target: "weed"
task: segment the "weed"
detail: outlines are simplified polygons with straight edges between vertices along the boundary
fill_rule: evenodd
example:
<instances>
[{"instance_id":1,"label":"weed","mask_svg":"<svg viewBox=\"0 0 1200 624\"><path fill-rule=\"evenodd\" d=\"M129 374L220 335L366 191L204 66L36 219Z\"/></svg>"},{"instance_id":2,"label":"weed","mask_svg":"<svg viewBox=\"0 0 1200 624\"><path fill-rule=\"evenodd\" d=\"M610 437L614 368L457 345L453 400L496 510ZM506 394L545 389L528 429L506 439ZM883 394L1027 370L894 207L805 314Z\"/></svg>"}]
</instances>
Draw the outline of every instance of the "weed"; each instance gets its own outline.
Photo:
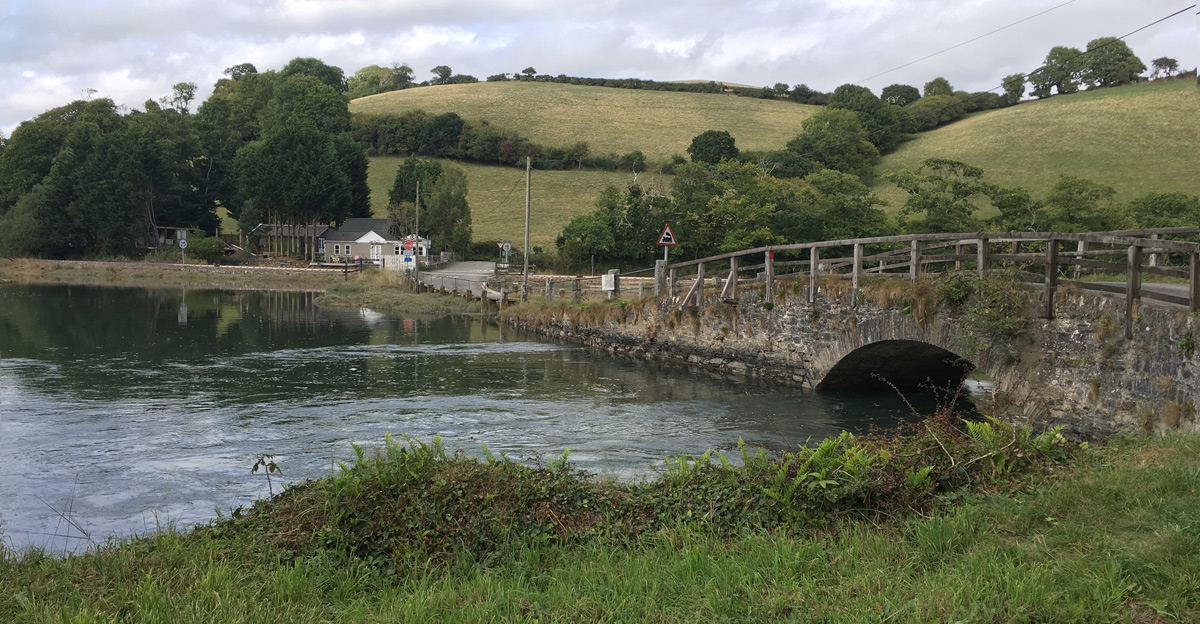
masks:
<instances>
[{"instance_id":1,"label":"weed","mask_svg":"<svg viewBox=\"0 0 1200 624\"><path fill-rule=\"evenodd\" d=\"M763 310L770 311L774 309L774 303L770 301L765 301L760 304Z\"/></svg>"},{"instance_id":2,"label":"weed","mask_svg":"<svg viewBox=\"0 0 1200 624\"><path fill-rule=\"evenodd\" d=\"M271 479L271 474L274 473L282 476L282 471L273 459L273 455L260 455L252 467L252 473L257 473L261 467L267 479L270 496L274 496L273 485Z\"/></svg>"},{"instance_id":3,"label":"weed","mask_svg":"<svg viewBox=\"0 0 1200 624\"><path fill-rule=\"evenodd\" d=\"M1171 429L1179 429L1183 421L1194 422L1196 409L1194 403L1190 402L1184 402L1168 401L1163 408L1163 420L1165 425Z\"/></svg>"},{"instance_id":4,"label":"weed","mask_svg":"<svg viewBox=\"0 0 1200 624\"><path fill-rule=\"evenodd\" d=\"M1189 330L1183 335L1179 341L1176 352L1184 356L1190 360L1194 355L1196 346L1195 339L1192 332Z\"/></svg>"},{"instance_id":5,"label":"weed","mask_svg":"<svg viewBox=\"0 0 1200 624\"><path fill-rule=\"evenodd\" d=\"M1135 407L1135 421L1144 434L1148 435L1152 434L1157 423L1157 416L1152 407L1140 404Z\"/></svg>"},{"instance_id":6,"label":"weed","mask_svg":"<svg viewBox=\"0 0 1200 624\"><path fill-rule=\"evenodd\" d=\"M1097 344L1102 344L1106 342L1116 334L1117 330L1117 324L1110 315L1104 313L1098 321L1093 338Z\"/></svg>"}]
</instances>

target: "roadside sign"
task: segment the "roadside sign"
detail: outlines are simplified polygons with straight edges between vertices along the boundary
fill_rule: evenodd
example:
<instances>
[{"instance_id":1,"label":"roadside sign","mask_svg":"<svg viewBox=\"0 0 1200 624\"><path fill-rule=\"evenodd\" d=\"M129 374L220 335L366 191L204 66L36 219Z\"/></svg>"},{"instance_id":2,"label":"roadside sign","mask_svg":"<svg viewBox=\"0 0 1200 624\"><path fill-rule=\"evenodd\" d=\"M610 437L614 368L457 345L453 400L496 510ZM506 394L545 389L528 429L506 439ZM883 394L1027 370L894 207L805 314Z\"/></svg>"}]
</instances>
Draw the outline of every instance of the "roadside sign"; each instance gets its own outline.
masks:
<instances>
[{"instance_id":1,"label":"roadside sign","mask_svg":"<svg viewBox=\"0 0 1200 624\"><path fill-rule=\"evenodd\" d=\"M403 242L403 246L404 250L412 250L414 246L414 241L413 243L412 237L406 237Z\"/></svg>"},{"instance_id":2,"label":"roadside sign","mask_svg":"<svg viewBox=\"0 0 1200 624\"><path fill-rule=\"evenodd\" d=\"M677 241L669 224L665 224L656 245L663 246L677 246Z\"/></svg>"},{"instance_id":3,"label":"roadside sign","mask_svg":"<svg viewBox=\"0 0 1200 624\"><path fill-rule=\"evenodd\" d=\"M187 242L186 238L180 238L178 242L179 247L182 249L186 249L188 245Z\"/></svg>"},{"instance_id":4,"label":"roadside sign","mask_svg":"<svg viewBox=\"0 0 1200 624\"><path fill-rule=\"evenodd\" d=\"M511 253L511 244L509 241L505 241L502 245L502 249L503 251L506 255Z\"/></svg>"},{"instance_id":5,"label":"roadside sign","mask_svg":"<svg viewBox=\"0 0 1200 624\"><path fill-rule=\"evenodd\" d=\"M497 244L498 250L503 251L505 243L503 242L497 242Z\"/></svg>"}]
</instances>

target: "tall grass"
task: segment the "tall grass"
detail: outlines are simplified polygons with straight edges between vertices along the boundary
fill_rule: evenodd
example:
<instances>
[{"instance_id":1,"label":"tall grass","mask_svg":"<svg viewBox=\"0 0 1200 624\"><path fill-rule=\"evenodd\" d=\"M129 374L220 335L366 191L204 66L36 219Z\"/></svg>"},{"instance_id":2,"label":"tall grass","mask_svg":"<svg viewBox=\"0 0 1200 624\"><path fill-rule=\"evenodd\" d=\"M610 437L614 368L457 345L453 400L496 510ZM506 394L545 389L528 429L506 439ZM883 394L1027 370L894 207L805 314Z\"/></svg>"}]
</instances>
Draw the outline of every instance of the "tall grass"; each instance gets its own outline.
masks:
<instances>
[{"instance_id":1,"label":"tall grass","mask_svg":"<svg viewBox=\"0 0 1200 624\"><path fill-rule=\"evenodd\" d=\"M318 544L297 551L272 545L278 534L268 531L254 537L209 529L186 534L166 533L108 546L83 556L57 560L35 551L0 556L0 620L7 622L227 622L730 621L928 622L933 621L1144 622L1200 622L1200 467L1200 439L1169 437L1121 442L1088 451L1044 477L989 481L989 485L946 493L936 505L917 514L896 509L865 523L858 514L841 514L809 532L746 531L720 536L694 516L675 515L619 546L604 534L576 543L540 538L498 544L490 558L409 559L391 568L339 548ZM422 473L434 466L463 468L433 442L368 451L326 488L346 490L369 472L391 466ZM662 479L659 492L674 492L725 469L698 467L693 459ZM845 440L805 453L811 467L838 455L829 449ZM423 489L453 490L452 471L438 471L445 482L429 481ZM476 461L480 467L505 465L503 457ZM561 463L528 474L570 471ZM496 474L518 475L510 465ZM727 502L711 495L710 504Z\"/></svg>"}]
</instances>

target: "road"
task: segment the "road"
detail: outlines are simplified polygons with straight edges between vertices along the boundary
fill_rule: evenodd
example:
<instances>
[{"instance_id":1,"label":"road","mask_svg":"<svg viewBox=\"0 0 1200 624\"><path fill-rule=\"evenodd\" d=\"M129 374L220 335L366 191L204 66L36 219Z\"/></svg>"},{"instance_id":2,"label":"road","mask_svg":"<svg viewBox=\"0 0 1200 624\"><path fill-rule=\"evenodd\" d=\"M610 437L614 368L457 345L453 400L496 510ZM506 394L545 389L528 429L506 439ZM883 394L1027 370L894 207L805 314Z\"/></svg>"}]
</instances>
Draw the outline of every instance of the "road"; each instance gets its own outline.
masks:
<instances>
[{"instance_id":1,"label":"road","mask_svg":"<svg viewBox=\"0 0 1200 624\"><path fill-rule=\"evenodd\" d=\"M492 262L470 261L452 263L443 268L431 271L424 271L419 275L422 282L435 288L444 288L463 292L469 289L476 297L480 296L485 282L495 275L496 263Z\"/></svg>"}]
</instances>

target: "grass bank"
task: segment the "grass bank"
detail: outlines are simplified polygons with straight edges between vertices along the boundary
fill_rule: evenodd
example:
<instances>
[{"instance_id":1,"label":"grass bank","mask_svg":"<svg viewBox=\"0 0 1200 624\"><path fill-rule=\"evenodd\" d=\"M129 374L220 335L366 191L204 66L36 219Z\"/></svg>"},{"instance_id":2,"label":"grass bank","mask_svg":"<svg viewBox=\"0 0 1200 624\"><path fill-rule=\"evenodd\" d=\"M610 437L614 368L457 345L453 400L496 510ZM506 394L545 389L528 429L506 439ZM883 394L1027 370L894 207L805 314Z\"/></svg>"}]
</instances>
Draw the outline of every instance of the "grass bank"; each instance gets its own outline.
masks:
<instances>
[{"instance_id":1,"label":"grass bank","mask_svg":"<svg viewBox=\"0 0 1200 624\"><path fill-rule=\"evenodd\" d=\"M31 552L0 557L0 619L12 622L135 622L622 621L782 621L877 622L978 621L1109 622L1200 621L1200 439L1154 438L1086 449L996 423L967 425L944 415L922 422L904 436L842 437L776 459L747 453L740 468L708 457L674 460L658 480L630 485L610 483L576 472L565 458L534 468L504 458L448 456L437 442L390 441L329 478L294 486L282 495L191 533L163 533L62 560Z\"/></svg>"},{"instance_id":2,"label":"grass bank","mask_svg":"<svg viewBox=\"0 0 1200 624\"><path fill-rule=\"evenodd\" d=\"M0 280L22 284L55 284L139 287L174 286L183 285L200 288L255 288L289 290L322 290L336 279L341 281L342 275L327 274L277 268L228 266L212 267L201 264L182 265L132 261L63 261L32 259L0 259Z\"/></svg>"},{"instance_id":3,"label":"grass bank","mask_svg":"<svg viewBox=\"0 0 1200 624\"><path fill-rule=\"evenodd\" d=\"M367 307L378 312L395 315L420 316L441 316L479 311L479 302L456 296L436 294L417 294L413 292L401 273L375 270L369 270L351 279L330 283L322 296L318 297L315 303L322 307Z\"/></svg>"},{"instance_id":4,"label":"grass bank","mask_svg":"<svg viewBox=\"0 0 1200 624\"><path fill-rule=\"evenodd\" d=\"M316 302L323 307L367 307L382 313L415 316L439 316L477 311L479 304L464 298L433 294L419 295L412 293L401 274L371 269L346 276L335 271L315 272L299 267L290 269L282 267L177 265L142 262L54 261L30 259L0 259L0 283L86 285L151 288L183 285L200 289L243 289L324 291Z\"/></svg>"}]
</instances>

